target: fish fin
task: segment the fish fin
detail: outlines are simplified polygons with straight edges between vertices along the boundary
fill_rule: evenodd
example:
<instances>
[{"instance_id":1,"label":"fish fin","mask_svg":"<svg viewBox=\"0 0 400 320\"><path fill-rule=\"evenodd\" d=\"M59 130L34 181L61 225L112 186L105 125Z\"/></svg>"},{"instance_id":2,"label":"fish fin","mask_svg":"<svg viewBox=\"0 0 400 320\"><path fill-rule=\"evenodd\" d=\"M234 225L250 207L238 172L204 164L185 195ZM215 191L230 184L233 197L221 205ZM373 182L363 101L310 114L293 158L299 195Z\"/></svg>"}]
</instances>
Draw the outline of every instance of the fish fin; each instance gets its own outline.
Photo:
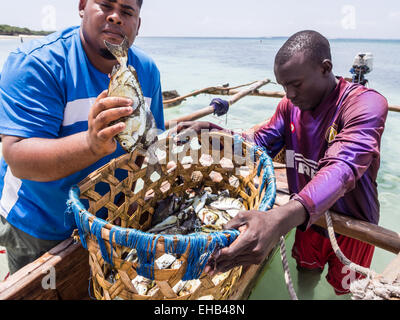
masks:
<instances>
[{"instance_id":1,"label":"fish fin","mask_svg":"<svg viewBox=\"0 0 400 320\"><path fill-rule=\"evenodd\" d=\"M110 75L112 77L117 73L120 67L120 65L118 64L116 65L114 65L112 71Z\"/></svg>"},{"instance_id":2,"label":"fish fin","mask_svg":"<svg viewBox=\"0 0 400 320\"><path fill-rule=\"evenodd\" d=\"M128 65L128 69L132 72L138 83L140 86L140 83L138 79L137 71L136 70L132 65Z\"/></svg>"},{"instance_id":3,"label":"fish fin","mask_svg":"<svg viewBox=\"0 0 400 320\"><path fill-rule=\"evenodd\" d=\"M123 59L127 61L127 55L129 48L129 43L127 38L125 35L124 39L121 44L118 45L112 44L104 40L104 43L107 48L121 64L122 64L120 60L124 60Z\"/></svg>"}]
</instances>

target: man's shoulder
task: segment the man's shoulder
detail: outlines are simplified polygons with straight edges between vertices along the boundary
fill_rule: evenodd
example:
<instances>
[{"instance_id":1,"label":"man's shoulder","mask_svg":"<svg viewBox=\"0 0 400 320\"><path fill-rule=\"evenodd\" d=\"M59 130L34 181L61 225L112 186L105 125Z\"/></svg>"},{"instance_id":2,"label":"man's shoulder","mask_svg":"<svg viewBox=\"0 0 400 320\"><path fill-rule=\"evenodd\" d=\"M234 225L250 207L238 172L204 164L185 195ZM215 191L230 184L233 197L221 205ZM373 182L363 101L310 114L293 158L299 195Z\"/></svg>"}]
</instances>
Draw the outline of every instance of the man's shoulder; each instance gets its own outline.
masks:
<instances>
[{"instance_id":1,"label":"man's shoulder","mask_svg":"<svg viewBox=\"0 0 400 320\"><path fill-rule=\"evenodd\" d=\"M63 51L67 51L71 42L79 34L78 29L80 27L71 27L66 29L50 34L44 37L32 40L23 44L15 53L21 53L27 55L33 55L40 56L47 53L52 52L59 53Z\"/></svg>"},{"instance_id":2,"label":"man's shoulder","mask_svg":"<svg viewBox=\"0 0 400 320\"><path fill-rule=\"evenodd\" d=\"M66 61L73 50L73 42L76 42L76 37L79 37L79 31L78 27L72 27L51 34L41 38L31 40L25 43L11 53L8 57L3 67L0 85L4 88L18 88L19 91L26 83L26 81L40 81L44 79L51 81L55 79L59 79L66 65Z\"/></svg>"},{"instance_id":3,"label":"man's shoulder","mask_svg":"<svg viewBox=\"0 0 400 320\"><path fill-rule=\"evenodd\" d=\"M130 54L133 61L140 65L144 70L149 71L157 71L158 73L158 68L153 58L143 50L134 44L130 49Z\"/></svg>"},{"instance_id":4,"label":"man's shoulder","mask_svg":"<svg viewBox=\"0 0 400 320\"><path fill-rule=\"evenodd\" d=\"M374 89L365 87L361 85L353 85L354 89L349 95L347 99L347 104L346 102L347 108L345 109L350 109L354 111L363 112L370 112L374 113L387 112L388 108L388 101L381 93Z\"/></svg>"}]
</instances>

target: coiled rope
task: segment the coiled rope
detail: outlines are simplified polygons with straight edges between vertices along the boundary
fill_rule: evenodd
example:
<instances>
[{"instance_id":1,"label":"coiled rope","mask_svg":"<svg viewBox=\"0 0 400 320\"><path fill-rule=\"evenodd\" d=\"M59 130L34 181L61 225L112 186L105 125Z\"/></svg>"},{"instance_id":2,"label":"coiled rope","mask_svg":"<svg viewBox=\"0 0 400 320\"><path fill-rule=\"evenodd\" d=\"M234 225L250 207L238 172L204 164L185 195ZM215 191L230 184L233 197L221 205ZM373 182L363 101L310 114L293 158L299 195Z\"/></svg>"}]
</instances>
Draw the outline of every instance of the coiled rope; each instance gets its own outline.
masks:
<instances>
[{"instance_id":1,"label":"coiled rope","mask_svg":"<svg viewBox=\"0 0 400 320\"><path fill-rule=\"evenodd\" d=\"M334 252L343 265L347 266L351 270L365 276L366 278L354 281L350 284L350 291L354 300L387 300L393 298L393 297L400 298L400 282L389 283L382 277L373 270L354 263L345 256L341 250L337 242L330 213L326 210L325 217L330 241ZM285 275L286 285L292 300L298 300L290 275L290 272L286 255L285 241L284 237L280 237L280 246L281 258Z\"/></svg>"},{"instance_id":2,"label":"coiled rope","mask_svg":"<svg viewBox=\"0 0 400 320\"><path fill-rule=\"evenodd\" d=\"M327 223L329 236L334 252L341 262L352 270L365 276L366 278L354 281L350 285L350 291L354 300L381 300L385 299L388 300L393 297L400 298L400 282L389 283L382 277L373 270L368 268L363 267L352 262L343 254L338 245L335 236L331 216L328 210L325 214L325 218Z\"/></svg>"}]
</instances>

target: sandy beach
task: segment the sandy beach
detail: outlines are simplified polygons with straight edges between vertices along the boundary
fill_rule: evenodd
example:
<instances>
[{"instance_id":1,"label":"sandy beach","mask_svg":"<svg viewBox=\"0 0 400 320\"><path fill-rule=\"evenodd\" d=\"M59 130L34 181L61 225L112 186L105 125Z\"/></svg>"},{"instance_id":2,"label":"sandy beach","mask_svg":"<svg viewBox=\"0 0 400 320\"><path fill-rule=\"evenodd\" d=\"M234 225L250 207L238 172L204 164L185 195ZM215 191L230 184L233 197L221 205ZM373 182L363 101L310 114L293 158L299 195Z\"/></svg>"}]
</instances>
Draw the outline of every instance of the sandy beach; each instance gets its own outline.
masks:
<instances>
[{"instance_id":1,"label":"sandy beach","mask_svg":"<svg viewBox=\"0 0 400 320\"><path fill-rule=\"evenodd\" d=\"M38 35L5 35L0 35L0 40L9 40L22 39L20 38L25 39L23 38L29 39L40 38L44 36Z\"/></svg>"}]
</instances>

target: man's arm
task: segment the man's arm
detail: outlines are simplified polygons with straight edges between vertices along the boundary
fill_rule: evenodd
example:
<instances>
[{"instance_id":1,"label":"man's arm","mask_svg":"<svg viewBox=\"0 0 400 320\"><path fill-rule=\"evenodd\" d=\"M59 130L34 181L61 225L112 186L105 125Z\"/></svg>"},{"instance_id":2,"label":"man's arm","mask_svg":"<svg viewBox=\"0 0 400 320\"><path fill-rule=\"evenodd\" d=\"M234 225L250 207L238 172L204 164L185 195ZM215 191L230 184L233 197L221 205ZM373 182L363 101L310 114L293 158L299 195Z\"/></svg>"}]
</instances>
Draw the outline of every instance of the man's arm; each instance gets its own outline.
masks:
<instances>
[{"instance_id":1,"label":"man's arm","mask_svg":"<svg viewBox=\"0 0 400 320\"><path fill-rule=\"evenodd\" d=\"M191 137L195 134L199 134L202 130L211 131L217 131L224 132L231 135L239 134L247 141L265 147L268 151L270 156L275 156L282 148L284 144L284 137L285 125L284 116L285 108L287 104L287 100L283 99L279 104L274 114L271 118L260 123L242 132L236 132L232 130L221 127L213 123L205 121L188 121L179 123L175 128L171 130L170 134L177 134L176 139L179 141L186 141L187 137Z\"/></svg>"},{"instance_id":2,"label":"man's arm","mask_svg":"<svg viewBox=\"0 0 400 320\"><path fill-rule=\"evenodd\" d=\"M319 169L311 181L297 194L292 199L300 201L308 211L310 218L304 227L308 228L320 218L324 212L334 205L337 201L356 186L356 182L363 176L371 165L372 161L380 155L380 144L388 111L388 105L386 99L375 92L369 91L363 93L349 106L345 110L343 116L344 126L337 135L325 153L324 157L319 162ZM373 183L374 177L370 177Z\"/></svg>"},{"instance_id":3,"label":"man's arm","mask_svg":"<svg viewBox=\"0 0 400 320\"><path fill-rule=\"evenodd\" d=\"M271 251L281 236L285 235L292 229L304 223L308 218L307 212L300 202L292 200L283 206L278 207L266 212L256 210L239 212L237 216L225 225L223 229L237 229L241 232L239 236L229 247L224 248L217 252L211 259L205 270L212 275L218 272L225 272L238 265L248 266L254 264L260 264Z\"/></svg>"},{"instance_id":4,"label":"man's arm","mask_svg":"<svg viewBox=\"0 0 400 320\"><path fill-rule=\"evenodd\" d=\"M89 113L88 126L88 131L57 139L37 138L21 138L13 136L3 135L2 142L3 156L10 168L13 174L18 178L45 182L57 180L79 171L89 166L99 160L103 157L114 152L116 148L116 143L113 137L125 128L125 123L119 123L109 126L110 122L117 120L132 113L131 100L129 99L113 97L107 97L107 92L103 91L97 98Z\"/></svg>"},{"instance_id":5,"label":"man's arm","mask_svg":"<svg viewBox=\"0 0 400 320\"><path fill-rule=\"evenodd\" d=\"M270 251L275 243L292 228L299 226L309 227L340 198L354 187L355 181L363 175L370 165L374 157L379 155L380 140L387 114L387 102L383 97L376 95L371 99L371 92L363 95L356 105L350 106L344 116L345 126L337 136L320 163L322 167L313 178L303 189L300 193L295 195L289 203L264 213L256 211L242 212L225 226L229 228L237 228L241 231L240 235L232 245L219 251L214 258L214 272L209 265L206 271L213 273L225 271L237 265L248 265L254 263L260 263Z\"/></svg>"}]
</instances>

